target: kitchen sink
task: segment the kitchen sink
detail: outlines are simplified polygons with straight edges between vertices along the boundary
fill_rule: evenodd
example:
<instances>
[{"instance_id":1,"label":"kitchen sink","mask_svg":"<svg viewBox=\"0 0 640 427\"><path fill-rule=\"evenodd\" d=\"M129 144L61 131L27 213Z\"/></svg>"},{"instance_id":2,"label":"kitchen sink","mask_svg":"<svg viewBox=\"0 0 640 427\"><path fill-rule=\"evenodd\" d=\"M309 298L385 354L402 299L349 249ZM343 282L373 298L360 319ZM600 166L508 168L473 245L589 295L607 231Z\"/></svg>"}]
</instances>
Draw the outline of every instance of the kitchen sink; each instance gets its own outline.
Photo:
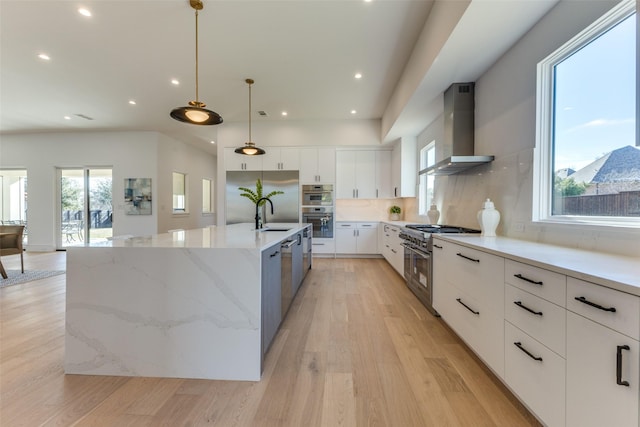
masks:
<instances>
[{"instance_id":1,"label":"kitchen sink","mask_svg":"<svg viewBox=\"0 0 640 427\"><path fill-rule=\"evenodd\" d=\"M291 230L291 228L271 228L267 227L259 230L261 232L285 232Z\"/></svg>"}]
</instances>

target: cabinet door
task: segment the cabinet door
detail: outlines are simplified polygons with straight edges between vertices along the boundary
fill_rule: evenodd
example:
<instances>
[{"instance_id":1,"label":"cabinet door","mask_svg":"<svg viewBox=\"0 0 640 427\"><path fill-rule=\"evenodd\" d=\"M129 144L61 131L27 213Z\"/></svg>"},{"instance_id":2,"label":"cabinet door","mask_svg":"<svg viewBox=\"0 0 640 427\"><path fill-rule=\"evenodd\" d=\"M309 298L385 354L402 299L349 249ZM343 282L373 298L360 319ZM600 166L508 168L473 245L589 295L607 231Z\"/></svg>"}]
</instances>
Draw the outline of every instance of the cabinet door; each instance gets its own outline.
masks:
<instances>
[{"instance_id":1,"label":"cabinet door","mask_svg":"<svg viewBox=\"0 0 640 427\"><path fill-rule=\"evenodd\" d=\"M299 170L300 166L300 151L298 148L290 147L281 148L280 160L281 166L281 170Z\"/></svg>"},{"instance_id":2,"label":"cabinet door","mask_svg":"<svg viewBox=\"0 0 640 427\"><path fill-rule=\"evenodd\" d=\"M262 158L262 164L263 170L269 170L273 171L276 170L280 170L281 156L281 148L273 147L268 149L267 149L265 154L261 156Z\"/></svg>"},{"instance_id":3,"label":"cabinet door","mask_svg":"<svg viewBox=\"0 0 640 427\"><path fill-rule=\"evenodd\" d=\"M356 198L363 199L372 199L376 198L376 151L357 151L355 156L356 186Z\"/></svg>"},{"instance_id":4,"label":"cabinet door","mask_svg":"<svg viewBox=\"0 0 640 427\"><path fill-rule=\"evenodd\" d=\"M358 227L356 235L357 237L357 253L366 254L375 254L379 253L378 248L378 238L377 223L367 223L363 224L358 224Z\"/></svg>"},{"instance_id":5,"label":"cabinet door","mask_svg":"<svg viewBox=\"0 0 640 427\"><path fill-rule=\"evenodd\" d=\"M336 253L352 254L357 253L357 240L356 235L357 231L355 223L336 223L336 227L335 234L336 238L335 245L335 249Z\"/></svg>"},{"instance_id":6,"label":"cabinet door","mask_svg":"<svg viewBox=\"0 0 640 427\"><path fill-rule=\"evenodd\" d=\"M319 182L318 165L319 160L318 149L314 148L301 148L299 151L300 184L315 184ZM335 166L335 158L333 162Z\"/></svg>"},{"instance_id":7,"label":"cabinet door","mask_svg":"<svg viewBox=\"0 0 640 427\"><path fill-rule=\"evenodd\" d=\"M567 426L573 427L606 426L639 426L639 407L640 357L638 341L621 334L576 314L567 311ZM618 379L628 382L628 385L618 385ZM628 350L619 347L628 346Z\"/></svg>"},{"instance_id":8,"label":"cabinet door","mask_svg":"<svg viewBox=\"0 0 640 427\"><path fill-rule=\"evenodd\" d=\"M238 154L234 152L234 148L225 148L224 154L225 158L225 170L230 171L240 171L244 170L251 171L262 171L262 156L250 156Z\"/></svg>"},{"instance_id":9,"label":"cabinet door","mask_svg":"<svg viewBox=\"0 0 640 427\"><path fill-rule=\"evenodd\" d=\"M357 186L356 181L356 170L355 163L356 153L353 151L340 150L336 152L336 194L338 199L351 199L356 198L356 190Z\"/></svg>"},{"instance_id":10,"label":"cabinet door","mask_svg":"<svg viewBox=\"0 0 640 427\"><path fill-rule=\"evenodd\" d=\"M391 151L385 151L381 150L376 152L376 198L391 198L393 197L391 177Z\"/></svg>"},{"instance_id":11,"label":"cabinet door","mask_svg":"<svg viewBox=\"0 0 640 427\"><path fill-rule=\"evenodd\" d=\"M292 248L292 295L294 298L302 282L304 274L303 259L303 240L302 231L293 236L296 242Z\"/></svg>"},{"instance_id":12,"label":"cabinet door","mask_svg":"<svg viewBox=\"0 0 640 427\"><path fill-rule=\"evenodd\" d=\"M266 353L272 341L276 334L281 321L281 254L279 245L267 249L262 252L262 269L261 273L262 281L261 297L262 303L262 355Z\"/></svg>"},{"instance_id":13,"label":"cabinet door","mask_svg":"<svg viewBox=\"0 0 640 427\"><path fill-rule=\"evenodd\" d=\"M317 161L318 159L317 167L318 183L331 184L336 182L336 150L333 148L319 148L317 151Z\"/></svg>"}]
</instances>

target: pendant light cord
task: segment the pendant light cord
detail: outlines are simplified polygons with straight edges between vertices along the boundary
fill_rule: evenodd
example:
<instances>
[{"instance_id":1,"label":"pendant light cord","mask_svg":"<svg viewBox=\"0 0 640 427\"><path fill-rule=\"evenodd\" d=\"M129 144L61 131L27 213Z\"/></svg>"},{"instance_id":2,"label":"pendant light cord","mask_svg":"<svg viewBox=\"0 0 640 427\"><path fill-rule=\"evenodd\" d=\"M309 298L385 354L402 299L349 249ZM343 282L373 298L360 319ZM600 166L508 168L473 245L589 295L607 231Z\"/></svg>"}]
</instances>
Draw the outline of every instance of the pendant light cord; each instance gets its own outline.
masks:
<instances>
[{"instance_id":1,"label":"pendant light cord","mask_svg":"<svg viewBox=\"0 0 640 427\"><path fill-rule=\"evenodd\" d=\"M198 89L199 91L198 84L198 29L198 9L196 9L195 12L195 53L196 65L195 74L196 86L195 84L196 90L196 97L195 102L196 100L196 106L199 107L200 105L199 100Z\"/></svg>"},{"instance_id":2,"label":"pendant light cord","mask_svg":"<svg viewBox=\"0 0 640 427\"><path fill-rule=\"evenodd\" d=\"M249 142L252 142L251 123L251 112L252 108L251 99L251 83L253 82L249 82L249 118L248 116L249 122Z\"/></svg>"}]
</instances>

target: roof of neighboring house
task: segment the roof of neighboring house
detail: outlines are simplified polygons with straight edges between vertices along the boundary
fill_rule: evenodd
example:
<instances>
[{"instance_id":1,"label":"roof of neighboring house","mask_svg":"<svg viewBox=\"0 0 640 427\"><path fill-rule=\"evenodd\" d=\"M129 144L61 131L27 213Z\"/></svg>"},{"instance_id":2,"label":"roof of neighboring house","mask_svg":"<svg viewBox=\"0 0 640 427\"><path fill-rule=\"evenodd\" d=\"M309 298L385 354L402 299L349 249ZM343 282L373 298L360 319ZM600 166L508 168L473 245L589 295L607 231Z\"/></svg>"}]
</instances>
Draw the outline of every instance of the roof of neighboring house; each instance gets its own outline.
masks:
<instances>
[{"instance_id":1,"label":"roof of neighboring house","mask_svg":"<svg viewBox=\"0 0 640 427\"><path fill-rule=\"evenodd\" d=\"M575 182L594 183L616 182L629 181L640 181L640 149L630 146L626 146L621 148L614 150L572 174L570 176Z\"/></svg>"}]
</instances>

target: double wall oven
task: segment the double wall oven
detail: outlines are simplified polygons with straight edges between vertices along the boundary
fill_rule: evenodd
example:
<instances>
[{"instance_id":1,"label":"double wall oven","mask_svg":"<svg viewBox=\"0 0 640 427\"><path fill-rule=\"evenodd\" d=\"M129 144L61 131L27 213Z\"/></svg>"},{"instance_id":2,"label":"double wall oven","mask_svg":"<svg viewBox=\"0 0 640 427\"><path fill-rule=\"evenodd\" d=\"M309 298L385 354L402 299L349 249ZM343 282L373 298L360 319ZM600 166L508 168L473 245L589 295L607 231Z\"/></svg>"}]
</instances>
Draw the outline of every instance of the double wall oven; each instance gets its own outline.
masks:
<instances>
[{"instance_id":1,"label":"double wall oven","mask_svg":"<svg viewBox=\"0 0 640 427\"><path fill-rule=\"evenodd\" d=\"M332 239L334 235L333 185L302 185L302 222L312 224L312 237L315 239Z\"/></svg>"},{"instance_id":2,"label":"double wall oven","mask_svg":"<svg viewBox=\"0 0 640 427\"><path fill-rule=\"evenodd\" d=\"M433 245L433 234L450 233L480 233L480 230L470 229L462 227L442 225L444 226L422 224L411 224L404 227L399 236L403 239L404 253L404 275L408 287L433 315L438 315L432 306L433 298L433 261L432 257Z\"/></svg>"}]
</instances>

